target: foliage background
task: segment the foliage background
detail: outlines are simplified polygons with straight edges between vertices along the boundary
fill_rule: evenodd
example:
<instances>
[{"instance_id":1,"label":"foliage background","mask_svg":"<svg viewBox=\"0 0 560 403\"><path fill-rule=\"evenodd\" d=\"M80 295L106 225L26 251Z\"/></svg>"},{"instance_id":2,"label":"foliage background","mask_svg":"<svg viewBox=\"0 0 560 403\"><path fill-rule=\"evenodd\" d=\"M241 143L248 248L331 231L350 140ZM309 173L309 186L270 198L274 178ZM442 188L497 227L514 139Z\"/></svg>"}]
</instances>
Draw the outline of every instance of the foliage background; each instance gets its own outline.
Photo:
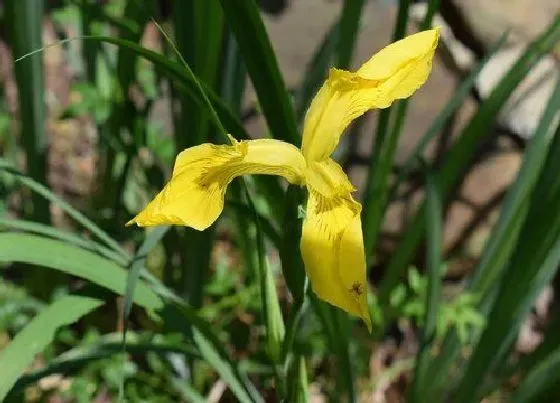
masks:
<instances>
[{"instance_id":1,"label":"foliage background","mask_svg":"<svg viewBox=\"0 0 560 403\"><path fill-rule=\"evenodd\" d=\"M224 128L238 138L271 136L296 143L303 113L330 66L352 67L389 42L430 23L432 12L449 5L429 0L428 16L417 24L409 21L411 1L391 5L354 0L321 4L321 18L309 18L315 2L292 2L282 15L271 15L273 2L229 1L68 1L13 0L1 2L0 185L0 400L13 401L307 401L311 400L382 401L548 401L558 396L559 356L554 278L560 257L559 184L558 173L560 85L556 87L530 141L513 141L496 128L497 114L530 68L557 44L560 34L560 16L556 17L485 100L471 96L474 80L486 59L462 75L454 74L442 49L429 82L415 97L354 124L337 153L357 185L364 204L364 235L370 261L371 305L375 329L371 336L358 322L315 298L306 288L298 246L300 192L273 180L254 178L233 184L222 220L206 233L166 227L144 232L123 225L164 184L177 150L206 141L221 141L209 103ZM16 61L18 57L62 40L58 45ZM504 43L488 45L486 55Z\"/></svg>"}]
</instances>

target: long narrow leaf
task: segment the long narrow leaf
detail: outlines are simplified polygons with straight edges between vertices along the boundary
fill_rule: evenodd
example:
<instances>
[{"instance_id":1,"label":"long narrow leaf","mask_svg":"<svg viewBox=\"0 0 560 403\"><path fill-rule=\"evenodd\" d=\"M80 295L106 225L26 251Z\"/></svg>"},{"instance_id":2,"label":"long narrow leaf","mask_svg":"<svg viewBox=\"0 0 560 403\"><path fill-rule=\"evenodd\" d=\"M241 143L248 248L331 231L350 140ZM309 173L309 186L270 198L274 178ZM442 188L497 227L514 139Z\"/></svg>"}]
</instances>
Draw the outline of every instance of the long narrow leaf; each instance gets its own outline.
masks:
<instances>
[{"instance_id":1,"label":"long narrow leaf","mask_svg":"<svg viewBox=\"0 0 560 403\"><path fill-rule=\"evenodd\" d=\"M493 295L490 289L502 273L506 263L516 247L516 242L526 217L530 197L542 169L550 143L550 128L557 110L560 106L560 84L558 84L551 97L534 135L525 152L523 162L516 179L508 192L498 220L486 245L475 271L475 275L470 285L470 290L483 296L479 303L480 312L486 312ZM452 364L460 350L460 344L456 337L448 335L440 355L430 366L430 371L432 381L430 393L435 393L436 385L444 385L445 377L441 374Z\"/></svg>"},{"instance_id":2,"label":"long narrow leaf","mask_svg":"<svg viewBox=\"0 0 560 403\"><path fill-rule=\"evenodd\" d=\"M56 332L60 327L72 324L80 318L103 304L103 301L93 298L74 295L68 295L54 302L29 322L4 349L0 351L0 366L1 370L0 385L0 400L4 399L19 377L23 375L27 368L31 365L35 355L43 351L53 340Z\"/></svg>"},{"instance_id":3,"label":"long narrow leaf","mask_svg":"<svg viewBox=\"0 0 560 403\"><path fill-rule=\"evenodd\" d=\"M112 238L104 231L84 215L51 191L47 187L18 171L9 164L4 159L0 158L0 171L11 176L19 182L44 198L57 205L71 217L84 227L90 231L108 246L125 258L129 258L128 253Z\"/></svg>"},{"instance_id":4,"label":"long narrow leaf","mask_svg":"<svg viewBox=\"0 0 560 403\"><path fill-rule=\"evenodd\" d=\"M493 55L502 47L508 37L504 34L489 50L488 52L472 70L464 80L448 102L415 146L401 167L392 190L389 199L392 199L398 187L403 181L407 174L411 172L418 159L421 158L428 144L444 127L446 123L457 110L465 101L470 94L475 84L479 74Z\"/></svg>"},{"instance_id":5,"label":"long narrow leaf","mask_svg":"<svg viewBox=\"0 0 560 403\"><path fill-rule=\"evenodd\" d=\"M120 295L124 295L126 284L126 271L115 263L91 252L63 242L30 234L6 233L0 233L0 261L25 263L45 267L76 276L108 289ZM162 300L142 282L138 282L134 296L135 303L149 310L154 311L162 307Z\"/></svg>"},{"instance_id":6,"label":"long narrow leaf","mask_svg":"<svg viewBox=\"0 0 560 403\"><path fill-rule=\"evenodd\" d=\"M14 67L16 81L18 89L18 97L22 129L22 137L29 173L32 178L40 183L46 183L48 169L47 162L47 141L44 127L45 123L44 77L42 55L38 54L25 61L16 62ZM29 0L10 0L5 2L6 21L8 24L13 54L15 59L26 53L42 47L42 22L44 7L43 1ZM36 221L48 223L50 219L49 206L47 201L35 192L32 196L33 204L33 216Z\"/></svg>"},{"instance_id":7,"label":"long narrow leaf","mask_svg":"<svg viewBox=\"0 0 560 403\"><path fill-rule=\"evenodd\" d=\"M120 255L92 240L81 237L69 232L63 231L49 225L42 224L23 220L13 220L0 218L0 231L3 231L2 227L6 227L7 229L32 233L49 237L66 242L97 253L112 260L121 265L126 265L126 260Z\"/></svg>"},{"instance_id":8,"label":"long narrow leaf","mask_svg":"<svg viewBox=\"0 0 560 403\"><path fill-rule=\"evenodd\" d=\"M420 346L417 358L412 398L411 402L423 402L421 390L428 380L427 375L427 370L430 360L431 349L433 348L436 336L438 316L440 304L441 259L442 237L442 210L437 187L433 174L428 174L427 179L427 208L426 212L427 232L427 255L428 281L426 303L426 310Z\"/></svg>"},{"instance_id":9,"label":"long narrow leaf","mask_svg":"<svg viewBox=\"0 0 560 403\"><path fill-rule=\"evenodd\" d=\"M297 146L300 142L300 137L297 130L294 111L290 97L279 69L277 61L263 23L256 3L252 0L246 0L234 2L227 0L220 0L226 20L235 35L249 75L258 96L259 102L273 137L287 141Z\"/></svg>"},{"instance_id":10,"label":"long narrow leaf","mask_svg":"<svg viewBox=\"0 0 560 403\"><path fill-rule=\"evenodd\" d=\"M165 306L162 315L166 323L173 328L179 330L188 335L192 335L194 342L203 358L212 366L229 386L239 401L244 402L262 402L262 399L252 384L233 361L223 344L214 332L208 323L199 317L193 309L182 303L173 303Z\"/></svg>"},{"instance_id":11,"label":"long narrow leaf","mask_svg":"<svg viewBox=\"0 0 560 403\"><path fill-rule=\"evenodd\" d=\"M489 316L488 323L471 357L455 398L456 402L474 402L479 396L484 379L498 364L504 360L524 318L531 308L533 302L543 287L551 281L560 264L560 216L559 212L560 200L560 180L556 174L560 168L560 125L559 125L544 166L542 174L531 197L531 201L525 224L520 232L518 244L511 257Z\"/></svg>"},{"instance_id":12,"label":"long narrow leaf","mask_svg":"<svg viewBox=\"0 0 560 403\"><path fill-rule=\"evenodd\" d=\"M438 180L443 200L446 200L453 187L460 178L464 169L471 160L480 141L491 133L489 129L494 119L515 88L543 55L551 49L560 37L560 16L558 16L544 33L534 42L529 47L524 54L515 64L492 92L490 96L469 122L459 139L448 152ZM422 237L425 222L422 218L424 214L424 206L422 206L412 221L399 246L388 266L380 287L380 302L382 306L386 306L391 291L410 262Z\"/></svg>"}]
</instances>

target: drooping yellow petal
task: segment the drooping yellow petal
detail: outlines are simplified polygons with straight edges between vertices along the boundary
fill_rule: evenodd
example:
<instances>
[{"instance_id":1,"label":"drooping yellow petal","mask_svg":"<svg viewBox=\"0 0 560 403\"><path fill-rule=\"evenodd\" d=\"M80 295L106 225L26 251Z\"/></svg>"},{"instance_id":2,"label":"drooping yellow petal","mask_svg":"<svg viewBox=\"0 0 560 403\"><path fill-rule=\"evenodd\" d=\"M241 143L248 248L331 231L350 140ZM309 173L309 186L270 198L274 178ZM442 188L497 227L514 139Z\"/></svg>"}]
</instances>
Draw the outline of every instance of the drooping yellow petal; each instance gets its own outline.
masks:
<instances>
[{"instance_id":1,"label":"drooping yellow petal","mask_svg":"<svg viewBox=\"0 0 560 403\"><path fill-rule=\"evenodd\" d=\"M232 145L222 145L204 144L186 149L177 156L172 177L161 192L134 218L127 225L134 223L140 226L171 225L184 225L200 230L206 229L216 220L223 209L225 192L228 184L237 176L247 174L266 174L283 176L291 183L300 184L304 181L305 161L298 148L282 141L270 139L255 140L236 142Z\"/></svg>"},{"instance_id":2,"label":"drooping yellow petal","mask_svg":"<svg viewBox=\"0 0 560 403\"><path fill-rule=\"evenodd\" d=\"M360 217L361 205L354 201L348 192L344 195L335 190L331 191L331 196L325 196L325 189L315 190L311 181L308 183L309 195L304 223L302 228L301 249L306 271L311 283L313 291L322 299L354 315L361 317L371 331L371 321L367 305L367 291L366 266ZM332 179L338 175L337 170L330 164L326 167L322 167L325 172L316 175L321 176L327 173Z\"/></svg>"},{"instance_id":3,"label":"drooping yellow petal","mask_svg":"<svg viewBox=\"0 0 560 403\"><path fill-rule=\"evenodd\" d=\"M388 46L375 55L356 72L350 72L331 68L330 75L315 97L306 115L303 134L302 151L307 160L321 161L329 157L336 147L343 132L350 122L372 108L387 108L395 100L409 97L425 82L431 70L432 61L439 35L438 28L409 36Z\"/></svg>"}]
</instances>

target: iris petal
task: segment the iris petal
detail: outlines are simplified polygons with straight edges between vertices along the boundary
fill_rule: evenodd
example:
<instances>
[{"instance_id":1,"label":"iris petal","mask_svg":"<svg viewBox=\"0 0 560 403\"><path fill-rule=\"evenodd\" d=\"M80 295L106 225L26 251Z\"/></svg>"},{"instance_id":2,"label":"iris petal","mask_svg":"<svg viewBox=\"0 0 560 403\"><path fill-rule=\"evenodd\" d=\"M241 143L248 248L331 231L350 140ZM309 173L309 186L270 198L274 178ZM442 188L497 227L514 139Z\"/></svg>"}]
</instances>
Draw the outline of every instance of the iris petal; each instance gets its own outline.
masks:
<instances>
[{"instance_id":1,"label":"iris petal","mask_svg":"<svg viewBox=\"0 0 560 403\"><path fill-rule=\"evenodd\" d=\"M331 68L330 75L315 97L306 115L303 134L302 151L308 161L320 161L329 157L336 147L343 132L350 122L371 109L388 107L395 100L409 97L425 82L431 70L432 61L439 36L439 29L434 29L409 36L384 48L363 65L357 72L350 72Z\"/></svg>"},{"instance_id":2,"label":"iris petal","mask_svg":"<svg viewBox=\"0 0 560 403\"><path fill-rule=\"evenodd\" d=\"M208 228L218 217L223 210L225 193L228 185L236 176L247 174L260 174L279 175L285 177L289 182L299 184L304 181L305 162L298 148L290 144L272 139L261 139L233 143L233 145L222 145L204 144L187 149L178 155L171 179L160 193L134 218L127 225L134 223L140 226L171 225L184 225L200 230Z\"/></svg>"},{"instance_id":3,"label":"iris petal","mask_svg":"<svg viewBox=\"0 0 560 403\"><path fill-rule=\"evenodd\" d=\"M360 204L354 201L349 193L334 195L327 197L316 190L308 183L309 195L304 223L302 228L301 249L306 271L314 291L318 297L354 315L361 317L371 331L371 321L367 305L367 293L366 266L362 234L360 214L361 208Z\"/></svg>"}]
</instances>

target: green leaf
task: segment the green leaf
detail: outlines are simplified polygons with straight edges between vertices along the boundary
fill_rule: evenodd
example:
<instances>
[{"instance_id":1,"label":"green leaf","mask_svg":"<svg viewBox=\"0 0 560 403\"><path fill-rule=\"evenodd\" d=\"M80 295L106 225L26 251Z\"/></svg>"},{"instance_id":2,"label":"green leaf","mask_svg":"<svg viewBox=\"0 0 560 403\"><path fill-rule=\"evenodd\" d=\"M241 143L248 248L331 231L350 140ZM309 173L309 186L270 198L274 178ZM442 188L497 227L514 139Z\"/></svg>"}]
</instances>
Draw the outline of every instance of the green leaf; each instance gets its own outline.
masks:
<instances>
[{"instance_id":1,"label":"green leaf","mask_svg":"<svg viewBox=\"0 0 560 403\"><path fill-rule=\"evenodd\" d=\"M523 55L500 81L489 97L482 105L466 126L458 140L446 155L446 159L438 177L438 184L441 191L442 200L446 200L472 158L481 140L493 133L490 129L495 118L506 101L516 87L543 55L551 49L560 37L560 15L537 40L531 44ZM405 233L399 246L386 269L386 273L380 286L379 298L381 304L385 306L390 294L390 290L398 283L400 277L410 262L423 235L425 222L423 219L425 206L422 205Z\"/></svg>"},{"instance_id":2,"label":"green leaf","mask_svg":"<svg viewBox=\"0 0 560 403\"><path fill-rule=\"evenodd\" d=\"M311 61L307 65L306 70L303 76L303 80L298 89L296 95L296 114L298 123L302 121L309 106L313 98L327 76L328 70L331 66L334 52L338 43L339 29L339 23L334 23L324 37L321 43L316 49Z\"/></svg>"},{"instance_id":3,"label":"green leaf","mask_svg":"<svg viewBox=\"0 0 560 403\"><path fill-rule=\"evenodd\" d=\"M389 196L389 200L393 200L396 191L405 178L413 169L417 161L421 159L426 148L430 141L438 134L439 134L449 120L470 95L472 90L481 71L490 59L504 44L507 38L506 34L501 37L488 51L488 52L472 70L453 94L451 98L414 147L412 151L400 168L399 172Z\"/></svg>"},{"instance_id":4,"label":"green leaf","mask_svg":"<svg viewBox=\"0 0 560 403\"><path fill-rule=\"evenodd\" d=\"M414 381L412 391L412 397L411 402L423 402L421 390L428 381L427 374L427 369L431 359L430 354L436 340L440 307L440 280L442 237L442 228L443 228L441 203L434 175L430 172L427 176L427 208L426 212L427 234L427 257L426 262L428 270L428 280L424 324L422 331L421 341L417 357Z\"/></svg>"},{"instance_id":5,"label":"green leaf","mask_svg":"<svg viewBox=\"0 0 560 403\"><path fill-rule=\"evenodd\" d=\"M557 387L560 377L560 347L553 351L536 365L530 371L519 385L517 389L511 398L511 403L522 403L552 401L545 394L549 388Z\"/></svg>"},{"instance_id":6,"label":"green leaf","mask_svg":"<svg viewBox=\"0 0 560 403\"><path fill-rule=\"evenodd\" d=\"M162 226L154 229L148 232L146 237L131 261L130 267L128 272L124 297L124 303L123 314L125 321L130 314L130 313L134 299L136 285L142 269L145 265L148 254L164 236L171 227Z\"/></svg>"},{"instance_id":7,"label":"green leaf","mask_svg":"<svg viewBox=\"0 0 560 403\"><path fill-rule=\"evenodd\" d=\"M34 235L13 233L0 233L0 261L7 262L20 262L49 268L76 276L108 289L120 295L124 295L126 284L126 271L115 263L91 252L63 242ZM162 307L162 300L142 282L138 282L134 296L135 303L153 312Z\"/></svg>"},{"instance_id":8,"label":"green leaf","mask_svg":"<svg viewBox=\"0 0 560 403\"><path fill-rule=\"evenodd\" d=\"M336 384L338 400L345 399L351 402L357 401L355 385L355 376L350 353L350 321L348 315L329 304L319 299L309 290L308 295L325 331L330 351L336 356L339 376L336 379Z\"/></svg>"},{"instance_id":9,"label":"green leaf","mask_svg":"<svg viewBox=\"0 0 560 403\"><path fill-rule=\"evenodd\" d=\"M305 358L301 356L295 358L292 372L290 373L290 377L294 380L289 384L293 385L292 389L289 392L289 397L288 401L296 403L305 403L309 402L308 391L309 390L307 378L307 371L306 367Z\"/></svg>"},{"instance_id":10,"label":"green leaf","mask_svg":"<svg viewBox=\"0 0 560 403\"><path fill-rule=\"evenodd\" d=\"M406 114L406 100L399 100L389 107L380 111L368 176L364 197L362 216L362 224L364 236L364 244L366 257L369 261L374 250L382 223L387 197L387 183L394 158L402 125ZM399 0L397 19L393 35L393 42L405 37L411 0Z\"/></svg>"},{"instance_id":11,"label":"green leaf","mask_svg":"<svg viewBox=\"0 0 560 403\"><path fill-rule=\"evenodd\" d=\"M278 64L257 6L253 0L247 0L235 2L227 0L220 0L226 20L237 40L238 45L257 95L269 128L275 138L284 140L299 147L300 141L291 100L279 69Z\"/></svg>"},{"instance_id":12,"label":"green leaf","mask_svg":"<svg viewBox=\"0 0 560 403\"><path fill-rule=\"evenodd\" d=\"M162 315L166 323L173 328L181 331L187 335L191 336L201 355L218 373L223 380L227 383L238 400L242 402L263 402L262 398L243 372L241 372L238 366L231 358L224 345L218 338L208 323L199 317L195 311L187 305L180 303L173 303L165 306Z\"/></svg>"},{"instance_id":13,"label":"green leaf","mask_svg":"<svg viewBox=\"0 0 560 403\"><path fill-rule=\"evenodd\" d=\"M0 157L0 173L4 173L8 175L41 196L60 207L64 211L72 218L84 227L90 231L108 246L118 253L124 258L129 259L128 253L112 238L104 231L84 215L51 191L45 186L39 183L33 179L21 173L11 166L7 161Z\"/></svg>"},{"instance_id":14,"label":"green leaf","mask_svg":"<svg viewBox=\"0 0 560 403\"><path fill-rule=\"evenodd\" d=\"M112 250L107 248L92 240L81 237L69 232L63 231L49 225L21 220L13 220L0 218L0 231L5 230L1 227L6 227L7 229L28 232L52 238L72 244L81 248L90 250L105 257L114 261L121 266L127 265L127 260Z\"/></svg>"},{"instance_id":15,"label":"green leaf","mask_svg":"<svg viewBox=\"0 0 560 403\"><path fill-rule=\"evenodd\" d=\"M183 380L173 379L171 383L174 388L179 392L186 401L193 403L204 403L208 401L206 399L196 391L196 389L188 383Z\"/></svg>"},{"instance_id":16,"label":"green leaf","mask_svg":"<svg viewBox=\"0 0 560 403\"><path fill-rule=\"evenodd\" d=\"M14 66L16 83L18 88L18 96L22 135L23 147L25 151L28 170L31 177L39 183L46 183L48 169L46 152L47 142L44 125L45 119L44 83L43 60L42 55L35 55L28 60L15 62ZM9 29L9 37L14 59L34 50L42 47L42 22L44 7L43 1L29 0L10 0L5 2L6 23ZM37 194L32 194L33 216L36 221L48 223L50 219L49 207L48 202Z\"/></svg>"},{"instance_id":17,"label":"green leaf","mask_svg":"<svg viewBox=\"0 0 560 403\"><path fill-rule=\"evenodd\" d=\"M108 43L125 48L143 57L153 63L160 69L174 79L178 80L177 87L180 90L188 94L197 104L206 105L206 99L208 99L219 118L228 132L238 139L248 139L249 137L242 125L237 118L215 92L206 84L187 72L183 65L175 61L170 60L163 55L144 48L136 43L120 39L115 37L99 36L91 36L89 37L83 37L84 40L93 40ZM221 126L216 127L221 130Z\"/></svg>"},{"instance_id":18,"label":"green leaf","mask_svg":"<svg viewBox=\"0 0 560 403\"><path fill-rule=\"evenodd\" d=\"M337 53L337 67L344 69L348 69L351 63L360 24L360 20L365 0L345 0L340 19L339 26Z\"/></svg>"},{"instance_id":19,"label":"green leaf","mask_svg":"<svg viewBox=\"0 0 560 403\"><path fill-rule=\"evenodd\" d=\"M557 85L539 123L534 136L529 143L524 155L523 162L514 184L509 189L498 220L486 245L475 271L475 275L468 289L485 297L478 304L481 311L486 315L489 308L489 303L494 296L492 290L505 269L505 265L513 252L518 246L517 240L526 217L530 196L540 175L545 173L543 166L550 143L550 127L557 111L560 106L560 85ZM441 355L430 366L431 379L433 380L430 393L435 392L434 387L439 384L444 385L446 378L443 374L450 367L460 351L461 342L449 334L444 344Z\"/></svg>"},{"instance_id":20,"label":"green leaf","mask_svg":"<svg viewBox=\"0 0 560 403\"><path fill-rule=\"evenodd\" d=\"M114 333L101 336L99 341L92 345L79 346L64 352L51 361L44 367L26 374L19 378L11 391L19 391L42 379L54 374L71 375L75 375L80 369L85 367L92 362L113 356L113 355L122 353L122 333ZM145 341L139 334L128 332L127 349L130 353L142 355L152 352L165 356L170 353L181 354L187 356L199 357L199 353L191 345L184 343L172 343L161 340L159 336L151 337L149 342Z\"/></svg>"},{"instance_id":21,"label":"green leaf","mask_svg":"<svg viewBox=\"0 0 560 403\"><path fill-rule=\"evenodd\" d=\"M282 238L279 244L279 252L282 264L282 271L288 288L296 303L302 303L305 295L306 275L303 262L299 249L302 221L298 216L297 208L304 203L304 198L302 190L298 186L290 185L287 189L284 212Z\"/></svg>"},{"instance_id":22,"label":"green leaf","mask_svg":"<svg viewBox=\"0 0 560 403\"><path fill-rule=\"evenodd\" d=\"M520 232L519 239L498 288L498 292L488 316L488 323L470 359L454 400L458 402L473 402L479 399L484 378L505 360L526 315L530 310L539 293L552 279L560 264L560 182L557 173L560 168L560 124L557 129L539 180L531 196L531 201L526 220Z\"/></svg>"},{"instance_id":23,"label":"green leaf","mask_svg":"<svg viewBox=\"0 0 560 403\"><path fill-rule=\"evenodd\" d=\"M73 295L67 295L53 303L31 320L0 353L0 368L2 368L2 375L0 379L0 400L4 399L17 380L33 362L35 355L43 351L53 340L56 332L60 327L72 324L80 318L103 304L103 301L88 297Z\"/></svg>"}]
</instances>

